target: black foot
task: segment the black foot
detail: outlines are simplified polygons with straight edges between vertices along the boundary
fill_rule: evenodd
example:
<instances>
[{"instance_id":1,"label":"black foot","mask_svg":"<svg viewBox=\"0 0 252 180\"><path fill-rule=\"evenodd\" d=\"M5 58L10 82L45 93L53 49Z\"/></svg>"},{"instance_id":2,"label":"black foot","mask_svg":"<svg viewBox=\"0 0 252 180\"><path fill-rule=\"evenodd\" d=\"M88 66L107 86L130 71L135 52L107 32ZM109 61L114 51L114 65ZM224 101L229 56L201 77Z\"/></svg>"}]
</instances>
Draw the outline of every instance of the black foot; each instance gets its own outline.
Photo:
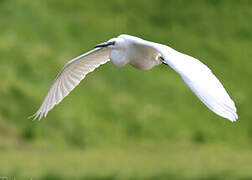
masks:
<instances>
[{"instance_id":1,"label":"black foot","mask_svg":"<svg viewBox=\"0 0 252 180\"><path fill-rule=\"evenodd\" d=\"M162 56L158 57L161 59L162 63L162 64L167 65L168 65L165 61L163 57Z\"/></svg>"},{"instance_id":2,"label":"black foot","mask_svg":"<svg viewBox=\"0 0 252 180\"><path fill-rule=\"evenodd\" d=\"M169 66L168 65L167 63L163 61L162 64Z\"/></svg>"}]
</instances>

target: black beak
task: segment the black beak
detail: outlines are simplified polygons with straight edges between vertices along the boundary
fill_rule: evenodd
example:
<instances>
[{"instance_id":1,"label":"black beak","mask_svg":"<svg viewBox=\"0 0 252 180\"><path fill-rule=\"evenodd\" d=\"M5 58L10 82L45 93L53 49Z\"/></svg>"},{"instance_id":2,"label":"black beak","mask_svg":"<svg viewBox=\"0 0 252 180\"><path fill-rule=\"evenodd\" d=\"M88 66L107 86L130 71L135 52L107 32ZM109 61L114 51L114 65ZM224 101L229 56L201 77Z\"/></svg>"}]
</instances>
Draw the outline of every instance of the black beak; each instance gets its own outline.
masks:
<instances>
[{"instance_id":1,"label":"black beak","mask_svg":"<svg viewBox=\"0 0 252 180\"><path fill-rule=\"evenodd\" d=\"M109 42L107 42L96 45L94 48L102 47L106 47L110 45L114 45L116 43L113 41Z\"/></svg>"}]
</instances>

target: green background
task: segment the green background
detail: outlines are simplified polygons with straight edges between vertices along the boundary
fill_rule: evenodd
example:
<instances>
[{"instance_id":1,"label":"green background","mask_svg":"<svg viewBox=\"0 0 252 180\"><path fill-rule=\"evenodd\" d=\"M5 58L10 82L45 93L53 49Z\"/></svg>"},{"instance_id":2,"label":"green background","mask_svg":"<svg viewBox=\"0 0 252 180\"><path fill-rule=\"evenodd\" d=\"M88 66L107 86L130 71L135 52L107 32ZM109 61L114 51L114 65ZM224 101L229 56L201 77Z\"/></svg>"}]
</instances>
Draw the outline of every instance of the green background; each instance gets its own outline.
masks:
<instances>
[{"instance_id":1,"label":"green background","mask_svg":"<svg viewBox=\"0 0 252 180\"><path fill-rule=\"evenodd\" d=\"M252 55L252 0L210 0L206 1L194 0L113 0L109 1L93 0L0 0L0 173L0 177L23 179L126 179L252 179L252 103L251 99ZM128 34L168 45L184 53L194 56L209 66L224 85L236 104L238 110L239 120L233 123L214 114L202 104L173 70L166 66L160 66L147 71L139 71L128 65L120 69L109 63L105 64L86 77L84 81L59 105L48 114L47 118L40 121L33 121L26 119L38 109L51 83L67 61L91 49L97 44L120 34Z\"/></svg>"}]
</instances>

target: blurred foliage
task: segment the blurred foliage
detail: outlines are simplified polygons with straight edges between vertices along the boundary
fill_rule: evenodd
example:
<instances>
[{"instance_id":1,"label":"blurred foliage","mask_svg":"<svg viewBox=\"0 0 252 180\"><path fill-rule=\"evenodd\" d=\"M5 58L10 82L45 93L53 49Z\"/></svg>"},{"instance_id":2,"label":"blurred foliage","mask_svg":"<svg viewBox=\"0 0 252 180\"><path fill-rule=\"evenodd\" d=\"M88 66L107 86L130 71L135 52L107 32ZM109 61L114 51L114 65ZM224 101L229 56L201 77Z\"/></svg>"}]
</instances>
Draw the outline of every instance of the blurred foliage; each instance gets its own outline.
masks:
<instances>
[{"instance_id":1,"label":"blurred foliage","mask_svg":"<svg viewBox=\"0 0 252 180\"><path fill-rule=\"evenodd\" d=\"M250 151L243 157L251 157L252 129L251 97L252 87L249 82L252 75L252 50L252 1L248 0L237 1L233 0L209 0L205 1L195 0L191 1L183 0L116 0L108 1L88 0L84 1L80 0L71 1L67 0L0 0L0 75L1 79L0 88L0 146L1 156L12 159L1 172L20 177L15 173L23 170L21 161L18 166L12 165L20 156L12 156L18 151L23 152L26 158L25 153L34 153L40 156L40 151L44 151L42 157L60 168L55 172L36 173L40 167L35 166L33 176L45 179L63 179L61 172L66 168L59 157L53 158L55 153L50 154L50 149L58 148L64 150L66 156L72 157L71 152L82 150L84 155L91 148L100 156L98 150L107 147L111 148L111 152L121 153L121 149L114 151L112 147L122 146L133 147L139 143L147 141L154 147L162 142L178 150L182 148L178 142L185 142L203 151L202 158L206 161L218 151L223 151L220 147L215 149L215 144L223 144L223 147L238 148L243 152ZM47 90L55 77L67 61L91 49L95 45L123 33L138 36L145 39L169 45L180 51L198 58L210 67L222 82L237 105L239 121L232 123L212 113L198 100L175 72L166 66L156 67L148 71L139 71L129 66L117 68L110 63L104 65L86 77L84 81L58 106L49 113L47 118L40 121L32 121L26 118L35 112L42 102ZM140 161L154 162L161 168L159 172L149 170L149 174L144 169L144 164L136 165L134 171L125 171L122 177L116 173L122 173L119 169L113 169L117 162L109 162L114 165L107 169L109 174L101 175L78 174L84 179L133 179L139 172L148 174L147 179L182 179L188 177L195 179L229 179L240 176L228 172L234 170L236 163L240 162L239 158L229 166L225 163L220 169L224 171L205 170L200 172L204 162L196 163L199 172L189 175L190 165L177 155L186 156L187 151L173 151L176 158L166 157L166 152L160 151L160 157L171 164L158 164L155 157L148 161L153 152L147 153ZM232 157L237 151L228 150L229 155L218 154L220 159L224 161ZM84 160L80 154L72 160L73 165L85 167L80 165ZM169 169L175 160L178 164L177 169L182 170L181 175L177 175L177 170L173 166L171 173ZM240 177L248 179L252 177L251 171L241 171L245 175ZM31 163L37 163L44 160L32 155ZM114 153L108 153L106 161L110 161ZM126 153L124 161L131 156L130 152ZM96 170L102 167L97 162ZM239 169L249 165L245 163ZM215 160L214 166L220 162ZM195 162L192 157L190 161Z\"/></svg>"}]
</instances>

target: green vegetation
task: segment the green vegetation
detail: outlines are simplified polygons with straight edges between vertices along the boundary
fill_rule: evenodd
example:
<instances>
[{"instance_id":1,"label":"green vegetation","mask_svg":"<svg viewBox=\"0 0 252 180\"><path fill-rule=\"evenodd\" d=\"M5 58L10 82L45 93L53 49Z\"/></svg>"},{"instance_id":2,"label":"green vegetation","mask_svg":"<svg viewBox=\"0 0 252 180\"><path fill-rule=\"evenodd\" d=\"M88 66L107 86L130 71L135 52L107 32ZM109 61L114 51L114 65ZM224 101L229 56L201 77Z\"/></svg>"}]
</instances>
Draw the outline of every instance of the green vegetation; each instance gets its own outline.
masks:
<instances>
[{"instance_id":1,"label":"green vegetation","mask_svg":"<svg viewBox=\"0 0 252 180\"><path fill-rule=\"evenodd\" d=\"M182 0L116 0L112 1L54 0L0 0L0 81L0 175L22 179L142 179L252 179L252 114L250 109L252 105L252 87L250 83L252 64L252 30L252 1L218 0L194 1ZM40 121L32 121L26 118L37 110L54 78L67 61L93 48L96 44L123 33L134 35L153 41L167 44L180 51L198 58L210 67L222 82L236 103L239 117L238 122L232 123L212 113L198 100L175 72L166 66L160 66L148 71L138 71L129 66L117 68L110 63L105 64L91 74L58 106L49 113L47 118Z\"/></svg>"}]
</instances>

